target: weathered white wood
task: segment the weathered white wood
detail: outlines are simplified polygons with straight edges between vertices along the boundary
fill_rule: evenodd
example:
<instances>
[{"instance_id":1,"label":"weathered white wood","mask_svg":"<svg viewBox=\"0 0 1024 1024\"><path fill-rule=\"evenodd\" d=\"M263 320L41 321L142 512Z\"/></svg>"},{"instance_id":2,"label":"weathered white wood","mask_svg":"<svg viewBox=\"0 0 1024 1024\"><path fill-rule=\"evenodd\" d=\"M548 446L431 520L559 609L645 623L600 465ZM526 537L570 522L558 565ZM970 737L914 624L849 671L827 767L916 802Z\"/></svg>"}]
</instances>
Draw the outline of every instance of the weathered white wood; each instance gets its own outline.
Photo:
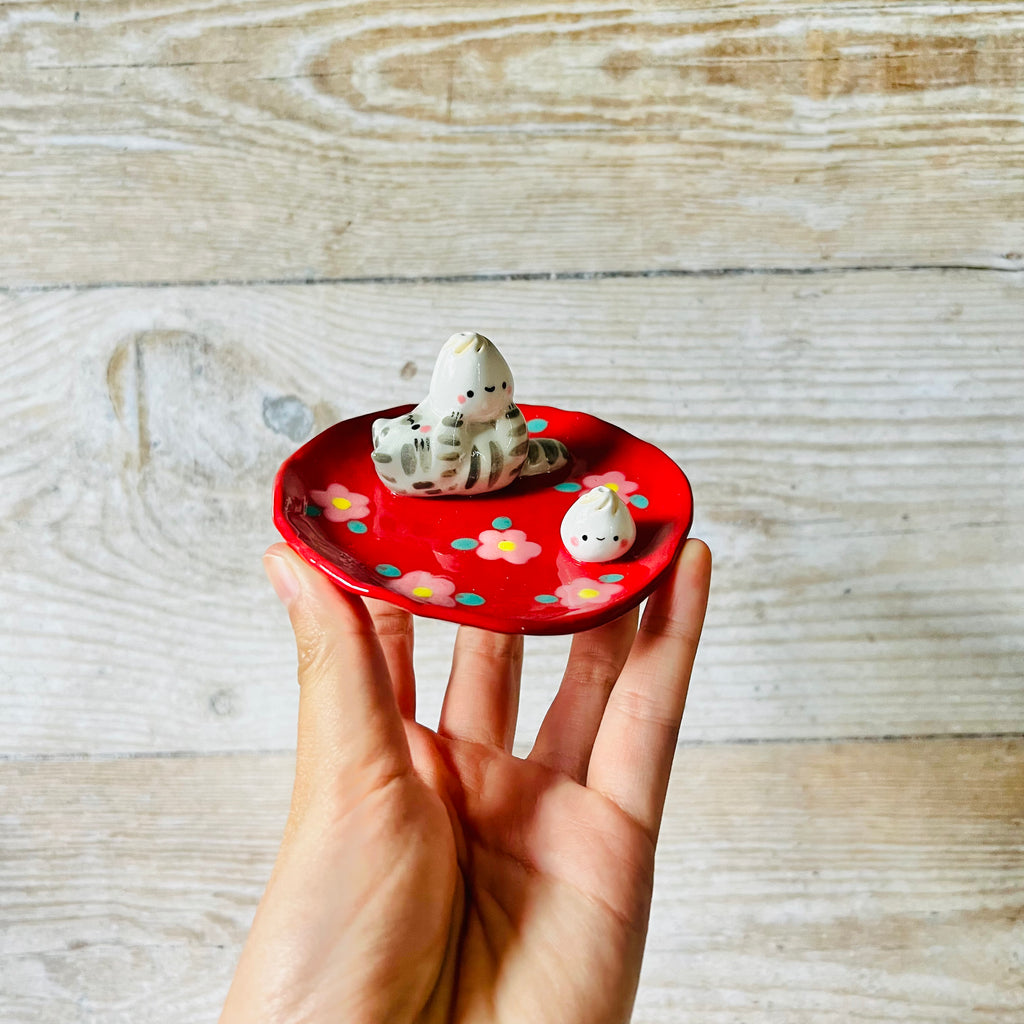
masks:
<instances>
[{"instance_id":1,"label":"weathered white wood","mask_svg":"<svg viewBox=\"0 0 1024 1024\"><path fill-rule=\"evenodd\" d=\"M667 449L690 474L696 494L696 534L709 538L717 560L706 638L698 663L684 739L1015 732L1024 728L1024 359L1020 332L1024 276L985 273L843 274L507 284L492 286L343 286L72 291L0 299L0 402L8 423L0 447L0 609L2 749L9 752L283 749L294 742L293 651L285 620L262 576L258 557L275 536L269 517L272 472L305 435L335 419L419 397L441 338L457 327L479 328L499 343L516 369L520 399L594 411ZM531 738L556 684L567 643L557 639L529 644L520 737ZM419 650L426 719L436 713L447 672L452 626L426 624Z\"/></svg>"},{"instance_id":2,"label":"weathered white wood","mask_svg":"<svg viewBox=\"0 0 1024 1024\"><path fill-rule=\"evenodd\" d=\"M15 284L335 277L813 265L922 265L1021 266L1024 244L1024 14L1013 0L966 4L768 0L746 3L534 3L257 2L72 4L25 0L0 14L0 279Z\"/></svg>"},{"instance_id":3,"label":"weathered white wood","mask_svg":"<svg viewBox=\"0 0 1024 1024\"><path fill-rule=\"evenodd\" d=\"M36 754L289 749L296 700L289 632L260 573L273 469L304 437L341 417L420 396L437 346L452 329L489 332L511 357L523 399L595 411L668 449L694 480L698 532L717 555L711 610L684 726L683 741L1024 731L1024 273L904 273L909 265L1024 268L1024 13L1017 3L831 2L491 4L236 0L75 3L23 0L0 6L0 753L0 848L0 1022L139 1024L213 1020L277 844L290 784L287 754L35 762ZM936 739L926 742L682 747L670 796L637 1024L819 1024L823 1021L1016 1024L1024 1018L1021 742ZM529 643L519 745L528 744L557 682L565 640ZM424 719L437 717L454 628L421 619L418 661ZM32 293L31 288L143 281L171 287ZM682 270L698 277L585 280L585 274ZM269 281L389 278L360 286L272 287ZM561 281L479 280L510 273L563 274ZM179 287L185 281L264 281L257 287ZM771 268L812 268L809 275L749 274ZM821 272L849 266L891 267L890 272Z\"/></svg>"},{"instance_id":4,"label":"weathered white wood","mask_svg":"<svg viewBox=\"0 0 1024 1024\"><path fill-rule=\"evenodd\" d=\"M212 1021L226 992L241 941L272 865L290 787L287 757L136 760L3 765L0 776L0 1021L12 1022L107 1024Z\"/></svg>"},{"instance_id":5,"label":"weathered white wood","mask_svg":"<svg viewBox=\"0 0 1024 1024\"><path fill-rule=\"evenodd\" d=\"M679 752L662 835L650 935L635 1024L807 1024L824 1020L927 1021L931 1024L1008 1024L1024 1015L1024 968L1020 959L1024 882L1024 743L987 740L839 744L776 744L683 748ZM130 1023L214 1020L272 861L287 807L292 759L283 755L0 764L0 1021Z\"/></svg>"},{"instance_id":6,"label":"weathered white wood","mask_svg":"<svg viewBox=\"0 0 1024 1024\"><path fill-rule=\"evenodd\" d=\"M1024 936L1024 747L1021 742L933 741L919 742L699 748L679 752L662 839L652 929L636 1024L800 1022L851 1020L1008 1023L1024 1017L1024 967L1019 954Z\"/></svg>"}]
</instances>

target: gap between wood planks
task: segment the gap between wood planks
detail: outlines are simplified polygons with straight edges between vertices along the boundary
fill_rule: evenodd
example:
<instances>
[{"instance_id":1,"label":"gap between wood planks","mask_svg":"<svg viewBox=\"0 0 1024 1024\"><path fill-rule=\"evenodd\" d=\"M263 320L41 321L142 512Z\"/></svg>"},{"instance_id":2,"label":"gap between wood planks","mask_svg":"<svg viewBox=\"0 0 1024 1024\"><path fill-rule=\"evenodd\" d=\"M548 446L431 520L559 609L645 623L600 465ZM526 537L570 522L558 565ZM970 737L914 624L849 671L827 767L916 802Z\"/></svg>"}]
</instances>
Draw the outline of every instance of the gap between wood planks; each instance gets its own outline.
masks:
<instances>
[{"instance_id":1,"label":"gap between wood planks","mask_svg":"<svg viewBox=\"0 0 1024 1024\"><path fill-rule=\"evenodd\" d=\"M725 740L679 740L676 749L703 748L723 748L735 746L829 745L846 744L888 744L933 741L1011 741L1024 740L1024 731L964 733L940 732L930 733L852 736L794 737L748 737ZM286 755L294 752L292 748L252 748L221 750L173 750L105 752L15 753L0 753L0 764L17 764L79 762L110 762L124 760L149 760L204 759ZM516 756L525 756L527 750L516 745Z\"/></svg>"},{"instance_id":2,"label":"gap between wood planks","mask_svg":"<svg viewBox=\"0 0 1024 1024\"><path fill-rule=\"evenodd\" d=\"M772 276L776 277L878 272L914 273L919 272L967 272L988 271L1011 274L1024 272L1024 265L998 266L966 263L936 264L874 264L786 267L762 267L674 268L639 270L497 272L480 274L364 276L194 279L147 281L119 281L0 284L0 294L46 293L69 290L86 291L113 289L155 289L178 288L330 286L339 285L413 285L495 283L534 281L580 281L665 278L706 278L754 276Z\"/></svg>"}]
</instances>

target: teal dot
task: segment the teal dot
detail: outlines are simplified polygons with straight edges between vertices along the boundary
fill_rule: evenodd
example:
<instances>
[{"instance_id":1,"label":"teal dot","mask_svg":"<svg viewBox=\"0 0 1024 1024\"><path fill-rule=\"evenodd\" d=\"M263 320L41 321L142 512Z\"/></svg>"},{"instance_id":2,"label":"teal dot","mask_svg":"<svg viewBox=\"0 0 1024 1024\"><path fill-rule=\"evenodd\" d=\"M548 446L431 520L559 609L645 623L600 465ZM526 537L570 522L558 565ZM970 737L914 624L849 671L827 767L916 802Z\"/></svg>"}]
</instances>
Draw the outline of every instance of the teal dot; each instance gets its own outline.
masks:
<instances>
[{"instance_id":1,"label":"teal dot","mask_svg":"<svg viewBox=\"0 0 1024 1024\"><path fill-rule=\"evenodd\" d=\"M485 599L480 595L472 593L460 593L455 595L455 599L458 603L469 606L478 606L485 603Z\"/></svg>"},{"instance_id":2,"label":"teal dot","mask_svg":"<svg viewBox=\"0 0 1024 1024\"><path fill-rule=\"evenodd\" d=\"M599 581L605 583L615 583L622 580L624 578L623 574L613 573L605 574L598 577Z\"/></svg>"},{"instance_id":3,"label":"teal dot","mask_svg":"<svg viewBox=\"0 0 1024 1024\"><path fill-rule=\"evenodd\" d=\"M476 538L464 537L451 541L451 547L457 550L472 550L478 546L479 542Z\"/></svg>"},{"instance_id":4,"label":"teal dot","mask_svg":"<svg viewBox=\"0 0 1024 1024\"><path fill-rule=\"evenodd\" d=\"M548 421L542 418L535 418L527 421L527 427L529 431L534 433L544 431L548 426Z\"/></svg>"},{"instance_id":5,"label":"teal dot","mask_svg":"<svg viewBox=\"0 0 1024 1024\"><path fill-rule=\"evenodd\" d=\"M367 532L367 526L363 523L356 520L352 520L347 523L348 530L356 534L362 534Z\"/></svg>"},{"instance_id":6,"label":"teal dot","mask_svg":"<svg viewBox=\"0 0 1024 1024\"><path fill-rule=\"evenodd\" d=\"M645 496L638 494L634 494L629 499L630 503L636 507L642 509L648 508L649 501Z\"/></svg>"},{"instance_id":7,"label":"teal dot","mask_svg":"<svg viewBox=\"0 0 1024 1024\"><path fill-rule=\"evenodd\" d=\"M568 481L555 485L554 489L561 492L573 492L581 490L582 486L580 483Z\"/></svg>"},{"instance_id":8,"label":"teal dot","mask_svg":"<svg viewBox=\"0 0 1024 1024\"><path fill-rule=\"evenodd\" d=\"M555 595L547 594L540 594L535 596L534 600L539 603L548 604L556 603L558 599Z\"/></svg>"},{"instance_id":9,"label":"teal dot","mask_svg":"<svg viewBox=\"0 0 1024 1024\"><path fill-rule=\"evenodd\" d=\"M305 506L305 514L311 517L317 517L321 515L322 511L320 507L311 504Z\"/></svg>"},{"instance_id":10,"label":"teal dot","mask_svg":"<svg viewBox=\"0 0 1024 1024\"><path fill-rule=\"evenodd\" d=\"M376 566L376 572L381 575L387 577L399 577L401 574L401 570L392 565L384 563Z\"/></svg>"},{"instance_id":11,"label":"teal dot","mask_svg":"<svg viewBox=\"0 0 1024 1024\"><path fill-rule=\"evenodd\" d=\"M512 520L506 516L500 516L492 520L492 527L501 530L508 529L512 524Z\"/></svg>"}]
</instances>

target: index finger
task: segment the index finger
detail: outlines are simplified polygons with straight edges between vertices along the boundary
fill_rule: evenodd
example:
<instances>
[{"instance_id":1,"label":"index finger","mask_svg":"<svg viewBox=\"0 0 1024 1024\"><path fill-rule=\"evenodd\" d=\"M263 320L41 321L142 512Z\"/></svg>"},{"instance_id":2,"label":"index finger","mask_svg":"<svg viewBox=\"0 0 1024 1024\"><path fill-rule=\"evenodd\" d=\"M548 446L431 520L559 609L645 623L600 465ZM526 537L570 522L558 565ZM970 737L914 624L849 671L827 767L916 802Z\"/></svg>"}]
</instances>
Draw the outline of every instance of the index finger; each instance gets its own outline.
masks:
<instances>
[{"instance_id":1,"label":"index finger","mask_svg":"<svg viewBox=\"0 0 1024 1024\"><path fill-rule=\"evenodd\" d=\"M587 785L608 797L639 823L654 840L657 836L689 680L707 605L711 565L710 549L700 540L687 540L671 576L650 598L629 656L611 693L591 755Z\"/></svg>"},{"instance_id":2,"label":"index finger","mask_svg":"<svg viewBox=\"0 0 1024 1024\"><path fill-rule=\"evenodd\" d=\"M286 604L296 639L300 689L297 751L298 771L329 784L359 771L368 780L398 775L412 767L408 745L385 658L370 615L359 598L342 590L280 542L269 549L263 563Z\"/></svg>"}]
</instances>

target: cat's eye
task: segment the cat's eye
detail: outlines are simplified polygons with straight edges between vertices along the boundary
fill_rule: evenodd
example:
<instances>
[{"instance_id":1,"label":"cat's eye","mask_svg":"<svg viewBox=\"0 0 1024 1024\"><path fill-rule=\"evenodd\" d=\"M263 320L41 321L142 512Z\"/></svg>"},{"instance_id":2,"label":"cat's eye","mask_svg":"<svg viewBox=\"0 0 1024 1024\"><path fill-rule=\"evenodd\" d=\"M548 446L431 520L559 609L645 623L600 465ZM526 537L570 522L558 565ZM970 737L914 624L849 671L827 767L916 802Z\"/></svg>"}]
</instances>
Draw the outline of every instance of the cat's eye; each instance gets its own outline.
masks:
<instances>
[{"instance_id":1,"label":"cat's eye","mask_svg":"<svg viewBox=\"0 0 1024 1024\"><path fill-rule=\"evenodd\" d=\"M614 535L616 536L613 536L613 541L616 541L616 543L619 539L618 535Z\"/></svg>"},{"instance_id":2,"label":"cat's eye","mask_svg":"<svg viewBox=\"0 0 1024 1024\"><path fill-rule=\"evenodd\" d=\"M467 398L472 398L474 395L474 391L469 389L466 393Z\"/></svg>"},{"instance_id":3,"label":"cat's eye","mask_svg":"<svg viewBox=\"0 0 1024 1024\"><path fill-rule=\"evenodd\" d=\"M505 390L507 387L507 382L503 381L502 385L502 389Z\"/></svg>"},{"instance_id":4,"label":"cat's eye","mask_svg":"<svg viewBox=\"0 0 1024 1024\"><path fill-rule=\"evenodd\" d=\"M582 535L582 540L585 541L588 539L587 535L585 534Z\"/></svg>"}]
</instances>

